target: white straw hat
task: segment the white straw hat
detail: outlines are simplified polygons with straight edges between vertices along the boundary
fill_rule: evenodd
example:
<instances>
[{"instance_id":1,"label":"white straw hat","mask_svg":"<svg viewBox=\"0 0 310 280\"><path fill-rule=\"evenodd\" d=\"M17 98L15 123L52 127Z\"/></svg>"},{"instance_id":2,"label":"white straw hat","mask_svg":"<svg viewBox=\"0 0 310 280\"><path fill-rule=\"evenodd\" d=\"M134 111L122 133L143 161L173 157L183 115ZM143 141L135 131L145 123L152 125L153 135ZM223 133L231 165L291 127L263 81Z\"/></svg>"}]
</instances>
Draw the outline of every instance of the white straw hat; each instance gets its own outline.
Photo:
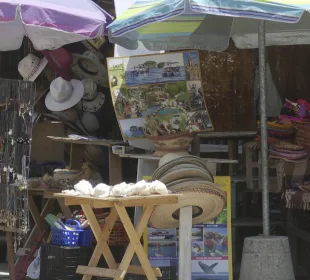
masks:
<instances>
[{"instance_id":1,"label":"white straw hat","mask_svg":"<svg viewBox=\"0 0 310 280\"><path fill-rule=\"evenodd\" d=\"M23 80L28 81L35 81L36 79L42 72L48 63L48 61L45 57L41 59L36 56L32 54L29 54L19 62L18 66L18 70L20 74L23 78Z\"/></svg>"},{"instance_id":2,"label":"white straw hat","mask_svg":"<svg viewBox=\"0 0 310 280\"><path fill-rule=\"evenodd\" d=\"M62 111L70 108L76 105L82 98L84 93L84 89L83 84L81 81L73 79L69 82L60 77L58 77L51 83L50 87L50 91L47 95L45 99L45 104L48 109L52 111Z\"/></svg>"}]
</instances>

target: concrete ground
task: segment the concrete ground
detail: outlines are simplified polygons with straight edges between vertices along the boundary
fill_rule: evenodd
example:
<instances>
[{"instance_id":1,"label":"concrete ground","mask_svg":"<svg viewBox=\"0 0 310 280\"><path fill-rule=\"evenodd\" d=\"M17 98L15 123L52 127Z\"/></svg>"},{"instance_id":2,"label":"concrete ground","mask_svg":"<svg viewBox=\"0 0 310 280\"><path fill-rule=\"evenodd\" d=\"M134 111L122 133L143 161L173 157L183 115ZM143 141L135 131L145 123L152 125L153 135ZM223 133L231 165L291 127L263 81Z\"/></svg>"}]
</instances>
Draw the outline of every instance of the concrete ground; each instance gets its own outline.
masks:
<instances>
[{"instance_id":1,"label":"concrete ground","mask_svg":"<svg viewBox=\"0 0 310 280\"><path fill-rule=\"evenodd\" d=\"M9 280L8 265L7 263L0 263L0 280Z\"/></svg>"}]
</instances>

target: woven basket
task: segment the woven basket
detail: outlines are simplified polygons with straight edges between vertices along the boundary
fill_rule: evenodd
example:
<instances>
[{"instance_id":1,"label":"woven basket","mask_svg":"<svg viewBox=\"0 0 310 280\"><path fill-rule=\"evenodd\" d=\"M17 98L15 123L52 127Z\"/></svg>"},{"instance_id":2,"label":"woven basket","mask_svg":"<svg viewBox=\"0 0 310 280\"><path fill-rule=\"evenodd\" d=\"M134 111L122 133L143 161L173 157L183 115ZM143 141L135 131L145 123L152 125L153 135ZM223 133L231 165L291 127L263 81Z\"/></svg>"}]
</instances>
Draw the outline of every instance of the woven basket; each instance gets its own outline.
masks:
<instances>
[{"instance_id":1,"label":"woven basket","mask_svg":"<svg viewBox=\"0 0 310 280\"><path fill-rule=\"evenodd\" d=\"M191 143L195 136L195 132L185 131L184 132L174 133L165 135L155 136L149 135L146 131L145 133L146 137L152 141L155 146L155 151L153 155L156 156L163 156L169 153L173 153L182 154L186 155L189 154L189 147ZM155 118L160 111L165 108L177 108L185 114L187 118L186 121L188 125L190 119L187 112L181 107L165 106L161 106L152 114L152 118Z\"/></svg>"},{"instance_id":2,"label":"woven basket","mask_svg":"<svg viewBox=\"0 0 310 280\"><path fill-rule=\"evenodd\" d=\"M129 239L125 229L122 223L116 223L111 231L109 238L107 242L110 246L125 246L129 244ZM105 225L104 224L100 224L101 229L103 229ZM94 242L96 242L95 239Z\"/></svg>"}]
</instances>

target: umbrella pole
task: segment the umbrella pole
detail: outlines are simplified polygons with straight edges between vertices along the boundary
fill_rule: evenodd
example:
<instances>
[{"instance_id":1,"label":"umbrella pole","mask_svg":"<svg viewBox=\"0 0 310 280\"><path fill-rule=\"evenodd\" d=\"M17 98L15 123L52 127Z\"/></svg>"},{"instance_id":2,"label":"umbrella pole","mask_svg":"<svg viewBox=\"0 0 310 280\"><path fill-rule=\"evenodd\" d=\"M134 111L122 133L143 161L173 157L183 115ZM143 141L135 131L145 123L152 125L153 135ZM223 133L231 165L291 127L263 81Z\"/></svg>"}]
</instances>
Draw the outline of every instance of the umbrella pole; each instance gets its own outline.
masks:
<instances>
[{"instance_id":1,"label":"umbrella pole","mask_svg":"<svg viewBox=\"0 0 310 280\"><path fill-rule=\"evenodd\" d=\"M268 136L267 132L266 99L266 42L265 25L265 21L261 20L259 23L258 39L259 55L259 61L260 93L260 110L261 132L261 154L262 176L261 180L262 184L262 193L263 227L263 236L266 237L270 235L269 207L269 200L268 167Z\"/></svg>"}]
</instances>

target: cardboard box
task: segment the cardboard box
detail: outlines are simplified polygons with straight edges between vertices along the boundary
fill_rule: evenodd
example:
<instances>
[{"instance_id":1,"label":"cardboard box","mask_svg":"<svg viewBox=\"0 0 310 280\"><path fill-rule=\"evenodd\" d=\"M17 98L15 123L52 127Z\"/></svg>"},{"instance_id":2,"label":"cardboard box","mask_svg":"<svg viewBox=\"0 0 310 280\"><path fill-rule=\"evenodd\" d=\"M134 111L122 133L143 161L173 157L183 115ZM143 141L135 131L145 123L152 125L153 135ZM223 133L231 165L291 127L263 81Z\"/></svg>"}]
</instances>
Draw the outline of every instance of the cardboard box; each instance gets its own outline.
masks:
<instances>
[{"instance_id":1,"label":"cardboard box","mask_svg":"<svg viewBox=\"0 0 310 280\"><path fill-rule=\"evenodd\" d=\"M46 137L49 136L65 137L65 128L63 124L59 122L44 122L42 123L38 123L34 124L33 129L32 136L31 161L50 162L64 162L64 150L65 144L60 142L56 142L51 140Z\"/></svg>"}]
</instances>

